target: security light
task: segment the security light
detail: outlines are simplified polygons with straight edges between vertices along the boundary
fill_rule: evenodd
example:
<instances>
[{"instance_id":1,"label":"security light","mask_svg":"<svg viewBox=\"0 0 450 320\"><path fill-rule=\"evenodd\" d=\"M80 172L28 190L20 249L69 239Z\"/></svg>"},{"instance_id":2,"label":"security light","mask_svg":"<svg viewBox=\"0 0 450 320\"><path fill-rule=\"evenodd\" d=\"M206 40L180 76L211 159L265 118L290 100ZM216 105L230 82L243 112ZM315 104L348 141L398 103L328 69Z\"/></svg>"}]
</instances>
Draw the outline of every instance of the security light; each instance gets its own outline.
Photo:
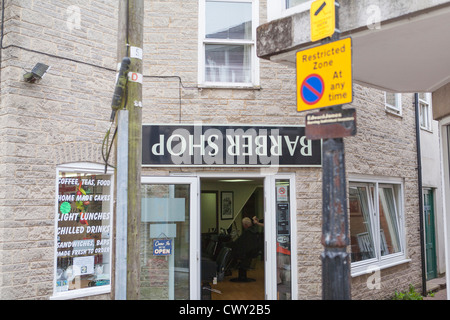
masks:
<instances>
[{"instance_id":1,"label":"security light","mask_svg":"<svg viewBox=\"0 0 450 320\"><path fill-rule=\"evenodd\" d=\"M42 79L47 71L50 69L50 66L48 66L42 63L37 63L31 71L32 72L27 72L23 77L25 81L30 83L34 83L38 80Z\"/></svg>"}]
</instances>

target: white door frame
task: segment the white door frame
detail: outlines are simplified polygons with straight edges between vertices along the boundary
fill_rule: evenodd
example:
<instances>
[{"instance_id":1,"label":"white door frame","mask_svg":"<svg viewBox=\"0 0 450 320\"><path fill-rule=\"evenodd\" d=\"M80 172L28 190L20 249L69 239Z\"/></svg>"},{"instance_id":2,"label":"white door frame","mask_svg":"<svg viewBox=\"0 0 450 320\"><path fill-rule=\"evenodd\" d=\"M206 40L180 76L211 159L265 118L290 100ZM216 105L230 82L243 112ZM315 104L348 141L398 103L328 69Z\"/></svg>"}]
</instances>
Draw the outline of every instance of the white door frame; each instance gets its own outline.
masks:
<instances>
[{"instance_id":1,"label":"white door frame","mask_svg":"<svg viewBox=\"0 0 450 320\"><path fill-rule=\"evenodd\" d=\"M290 217L291 221L290 225L291 231L291 268L292 300L296 300L298 295L297 280L297 233L296 210L296 200L295 173L261 174L263 173L233 172L198 172L194 173L173 173L172 178L172 182L179 178L188 177L197 181L197 208L196 206L197 214L191 214L191 252L196 252L197 275L193 277L197 283L198 290L200 289L200 267L199 263L200 249L201 244L200 239L200 178L260 178L264 179L264 217L265 225L264 229L265 237L264 245L265 263L265 294L266 300L277 300L277 294L276 241L276 220L275 207L276 203L275 184L276 180L289 180L290 184ZM198 291L198 295L191 295L191 299L200 299L200 292ZM198 247L194 250L192 246L195 242ZM195 287L192 283L193 279L191 279L191 291ZM267 241L267 239L273 239L273 241ZM193 239L194 234L198 235ZM193 271L191 269L191 276Z\"/></svg>"},{"instance_id":2,"label":"white door frame","mask_svg":"<svg viewBox=\"0 0 450 320\"><path fill-rule=\"evenodd\" d=\"M291 290L292 300L297 300L298 289L297 282L297 232L296 209L296 198L295 173L281 173L273 175L267 176L264 183L265 201L265 250L266 266L265 270L266 288L266 300L277 300L277 276L276 227L276 184L276 180L289 180L290 191L289 196L290 239L291 247ZM273 241L267 241L267 239L273 239Z\"/></svg>"},{"instance_id":3,"label":"white door frame","mask_svg":"<svg viewBox=\"0 0 450 320\"><path fill-rule=\"evenodd\" d=\"M201 288L200 263L200 227L199 204L199 179L195 177L174 176L166 177L145 176L143 175L141 179L141 184L190 184L190 206L189 210L190 220L190 244L189 265L190 281L189 285L190 289L190 299L200 299L201 295L200 286Z\"/></svg>"}]
</instances>

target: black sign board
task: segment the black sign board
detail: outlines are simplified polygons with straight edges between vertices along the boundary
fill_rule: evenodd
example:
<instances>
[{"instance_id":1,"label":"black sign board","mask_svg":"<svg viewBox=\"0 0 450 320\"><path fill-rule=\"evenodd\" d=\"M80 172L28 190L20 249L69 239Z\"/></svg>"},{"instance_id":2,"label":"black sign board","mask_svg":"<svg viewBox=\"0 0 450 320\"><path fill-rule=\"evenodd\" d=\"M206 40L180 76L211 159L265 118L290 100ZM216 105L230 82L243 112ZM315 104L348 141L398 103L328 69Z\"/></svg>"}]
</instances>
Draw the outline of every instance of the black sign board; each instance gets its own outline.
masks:
<instances>
[{"instance_id":1,"label":"black sign board","mask_svg":"<svg viewBox=\"0 0 450 320\"><path fill-rule=\"evenodd\" d=\"M330 110L309 114L306 117L306 135L308 139L315 140L325 139L340 138L356 135L356 109L339 109L337 110Z\"/></svg>"},{"instance_id":2,"label":"black sign board","mask_svg":"<svg viewBox=\"0 0 450 320\"><path fill-rule=\"evenodd\" d=\"M285 126L279 127L275 126L215 125L143 125L142 154L142 166L192 166L203 167L207 166L238 167L252 166L259 167L285 166L290 167L321 166L322 147L321 142L308 140L305 135L305 128L301 126Z\"/></svg>"}]
</instances>

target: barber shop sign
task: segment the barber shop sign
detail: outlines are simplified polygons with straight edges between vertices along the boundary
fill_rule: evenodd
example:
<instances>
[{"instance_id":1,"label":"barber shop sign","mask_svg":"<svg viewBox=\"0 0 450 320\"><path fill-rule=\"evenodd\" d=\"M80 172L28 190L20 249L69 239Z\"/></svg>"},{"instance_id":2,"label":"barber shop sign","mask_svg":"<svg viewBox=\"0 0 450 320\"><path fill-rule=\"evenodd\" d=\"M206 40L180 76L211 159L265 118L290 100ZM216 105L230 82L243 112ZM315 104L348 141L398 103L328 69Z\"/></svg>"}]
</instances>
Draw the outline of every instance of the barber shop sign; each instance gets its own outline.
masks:
<instances>
[{"instance_id":1,"label":"barber shop sign","mask_svg":"<svg viewBox=\"0 0 450 320\"><path fill-rule=\"evenodd\" d=\"M320 140L313 141L306 138L304 126L249 126L241 125L237 126L229 125L144 125L142 132L142 166L186 166L259 167L284 166L291 167L314 167L321 166L322 144Z\"/></svg>"}]
</instances>

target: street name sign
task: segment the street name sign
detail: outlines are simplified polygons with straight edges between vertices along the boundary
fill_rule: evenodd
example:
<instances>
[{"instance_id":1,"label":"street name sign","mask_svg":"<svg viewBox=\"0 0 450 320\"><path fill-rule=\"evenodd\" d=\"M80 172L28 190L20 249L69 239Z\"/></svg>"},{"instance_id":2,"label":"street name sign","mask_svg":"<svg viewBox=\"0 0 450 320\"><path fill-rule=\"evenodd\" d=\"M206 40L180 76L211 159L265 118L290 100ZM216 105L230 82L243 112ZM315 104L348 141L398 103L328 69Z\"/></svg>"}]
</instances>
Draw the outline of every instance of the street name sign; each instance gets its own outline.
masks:
<instances>
[{"instance_id":1,"label":"street name sign","mask_svg":"<svg viewBox=\"0 0 450 320\"><path fill-rule=\"evenodd\" d=\"M352 40L350 37L301 51L296 53L297 65L297 107L298 111L304 111L329 107L350 103L353 101L352 54Z\"/></svg>"},{"instance_id":2,"label":"street name sign","mask_svg":"<svg viewBox=\"0 0 450 320\"><path fill-rule=\"evenodd\" d=\"M306 117L305 129L306 137L311 140L330 139L348 137L356 135L357 128L356 123L356 109L353 108L349 109L327 110L309 114Z\"/></svg>"},{"instance_id":3,"label":"street name sign","mask_svg":"<svg viewBox=\"0 0 450 320\"><path fill-rule=\"evenodd\" d=\"M311 5L310 15L311 37L311 41L314 42L330 37L334 34L336 26L336 15L335 0L316 0Z\"/></svg>"}]
</instances>

